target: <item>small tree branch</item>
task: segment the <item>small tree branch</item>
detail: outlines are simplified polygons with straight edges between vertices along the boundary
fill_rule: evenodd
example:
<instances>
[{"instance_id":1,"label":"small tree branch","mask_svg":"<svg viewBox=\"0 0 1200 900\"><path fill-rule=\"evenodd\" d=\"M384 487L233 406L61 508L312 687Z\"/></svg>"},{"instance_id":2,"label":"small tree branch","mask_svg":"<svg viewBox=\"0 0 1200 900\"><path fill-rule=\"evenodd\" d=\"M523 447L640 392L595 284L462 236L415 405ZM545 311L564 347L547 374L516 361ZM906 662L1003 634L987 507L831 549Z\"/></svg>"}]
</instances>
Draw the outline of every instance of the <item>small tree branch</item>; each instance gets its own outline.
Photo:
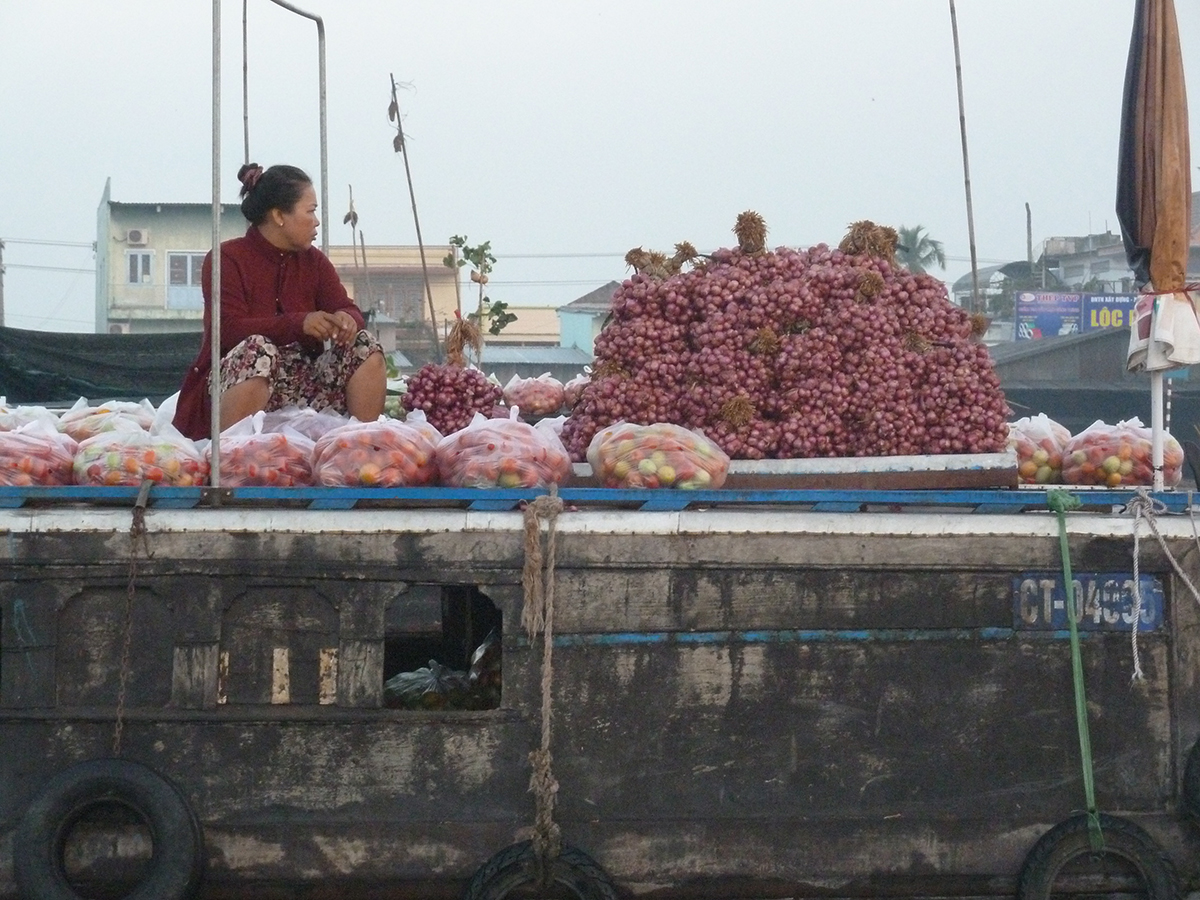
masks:
<instances>
[{"instance_id":1,"label":"small tree branch","mask_svg":"<svg viewBox=\"0 0 1200 900\"><path fill-rule=\"evenodd\" d=\"M391 87L391 110L395 110L395 119L397 127L397 136L393 143L394 148L402 155L413 214L422 270L430 317L435 361L441 363L442 357L434 304L428 271L426 257L420 228L411 175L406 142L404 138L395 80L390 73Z\"/></svg>"}]
</instances>

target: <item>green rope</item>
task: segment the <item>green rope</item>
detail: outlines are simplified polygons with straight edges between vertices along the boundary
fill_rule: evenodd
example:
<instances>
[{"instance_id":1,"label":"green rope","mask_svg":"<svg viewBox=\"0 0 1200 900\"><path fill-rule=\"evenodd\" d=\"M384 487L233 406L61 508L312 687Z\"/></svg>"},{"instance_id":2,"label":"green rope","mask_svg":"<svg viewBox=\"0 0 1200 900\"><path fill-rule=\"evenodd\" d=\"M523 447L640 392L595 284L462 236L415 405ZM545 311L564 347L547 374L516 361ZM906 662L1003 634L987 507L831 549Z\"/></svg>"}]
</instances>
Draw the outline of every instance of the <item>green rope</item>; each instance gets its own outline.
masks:
<instances>
[{"instance_id":1,"label":"green rope","mask_svg":"<svg viewBox=\"0 0 1200 900\"><path fill-rule=\"evenodd\" d=\"M1078 497L1064 490L1054 489L1047 492L1047 506L1058 515L1059 539L1069 627L1076 719L1080 747L1083 779L1087 809L1089 840L1092 849L1097 852L1105 848L1095 798L1093 767L1079 636L1073 607L1075 600L1066 525L1065 513L1079 508L1082 504Z\"/></svg>"}]
</instances>

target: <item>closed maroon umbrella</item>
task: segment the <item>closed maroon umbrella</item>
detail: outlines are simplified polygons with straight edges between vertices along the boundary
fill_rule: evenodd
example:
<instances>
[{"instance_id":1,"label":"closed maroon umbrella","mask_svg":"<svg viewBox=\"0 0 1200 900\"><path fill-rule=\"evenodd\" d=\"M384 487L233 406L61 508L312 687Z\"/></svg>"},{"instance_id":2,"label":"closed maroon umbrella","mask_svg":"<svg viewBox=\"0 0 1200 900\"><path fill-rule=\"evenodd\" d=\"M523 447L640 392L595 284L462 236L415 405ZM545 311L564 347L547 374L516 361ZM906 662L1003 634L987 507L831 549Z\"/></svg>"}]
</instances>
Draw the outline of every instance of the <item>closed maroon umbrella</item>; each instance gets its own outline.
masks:
<instances>
[{"instance_id":1,"label":"closed maroon umbrella","mask_svg":"<svg viewBox=\"0 0 1200 900\"><path fill-rule=\"evenodd\" d=\"M1140 285L1146 290L1131 332L1129 368L1152 371L1155 490L1162 488L1162 371L1200 362L1200 327L1193 304L1185 290L1188 254L1191 194L1187 102L1181 49L1173 0L1137 0L1124 89L1116 207L1128 260Z\"/></svg>"}]
</instances>

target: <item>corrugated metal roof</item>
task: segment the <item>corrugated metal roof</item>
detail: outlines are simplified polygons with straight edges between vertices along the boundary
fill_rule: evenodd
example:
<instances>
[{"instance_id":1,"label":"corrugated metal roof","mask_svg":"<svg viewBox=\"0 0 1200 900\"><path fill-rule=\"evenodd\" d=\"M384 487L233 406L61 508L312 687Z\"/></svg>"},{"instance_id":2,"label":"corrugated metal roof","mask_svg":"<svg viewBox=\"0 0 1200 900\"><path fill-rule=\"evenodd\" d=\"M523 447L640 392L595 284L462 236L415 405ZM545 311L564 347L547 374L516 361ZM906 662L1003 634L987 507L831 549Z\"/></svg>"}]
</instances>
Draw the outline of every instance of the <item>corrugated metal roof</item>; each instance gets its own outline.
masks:
<instances>
[{"instance_id":1,"label":"corrugated metal roof","mask_svg":"<svg viewBox=\"0 0 1200 900\"><path fill-rule=\"evenodd\" d=\"M590 365L594 359L591 355L576 347L546 346L521 346L493 344L485 344L482 362L484 367L501 364L536 364L559 365Z\"/></svg>"},{"instance_id":2,"label":"corrugated metal roof","mask_svg":"<svg viewBox=\"0 0 1200 900\"><path fill-rule=\"evenodd\" d=\"M415 368L415 366L403 352L399 350L393 350L388 354L398 369L404 369Z\"/></svg>"}]
</instances>

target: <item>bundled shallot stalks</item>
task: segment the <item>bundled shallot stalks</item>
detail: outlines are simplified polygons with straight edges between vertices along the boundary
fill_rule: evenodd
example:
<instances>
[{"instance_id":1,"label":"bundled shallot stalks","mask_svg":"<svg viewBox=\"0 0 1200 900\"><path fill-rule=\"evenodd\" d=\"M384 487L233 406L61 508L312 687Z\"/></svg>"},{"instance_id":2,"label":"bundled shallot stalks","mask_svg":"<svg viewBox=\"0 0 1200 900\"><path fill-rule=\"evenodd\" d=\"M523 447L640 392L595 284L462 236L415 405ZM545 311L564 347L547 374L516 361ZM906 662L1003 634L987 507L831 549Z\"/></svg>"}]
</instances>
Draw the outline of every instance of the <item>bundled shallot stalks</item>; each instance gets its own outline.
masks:
<instances>
[{"instance_id":1,"label":"bundled shallot stalks","mask_svg":"<svg viewBox=\"0 0 1200 900\"><path fill-rule=\"evenodd\" d=\"M910 272L894 262L896 231L866 222L855 223L838 249L821 244L805 250L766 247L766 226L758 215L748 211L737 218L738 247L718 250L697 262L693 248L679 244L674 256L633 251L627 259L638 271L614 293L610 321L595 341L593 373L562 434L574 460L583 459L594 433L615 423L668 423L701 430L733 459L866 456L997 452L1006 447L1008 410L986 346L979 341L988 323L949 302L944 284L930 275Z\"/></svg>"}]
</instances>

